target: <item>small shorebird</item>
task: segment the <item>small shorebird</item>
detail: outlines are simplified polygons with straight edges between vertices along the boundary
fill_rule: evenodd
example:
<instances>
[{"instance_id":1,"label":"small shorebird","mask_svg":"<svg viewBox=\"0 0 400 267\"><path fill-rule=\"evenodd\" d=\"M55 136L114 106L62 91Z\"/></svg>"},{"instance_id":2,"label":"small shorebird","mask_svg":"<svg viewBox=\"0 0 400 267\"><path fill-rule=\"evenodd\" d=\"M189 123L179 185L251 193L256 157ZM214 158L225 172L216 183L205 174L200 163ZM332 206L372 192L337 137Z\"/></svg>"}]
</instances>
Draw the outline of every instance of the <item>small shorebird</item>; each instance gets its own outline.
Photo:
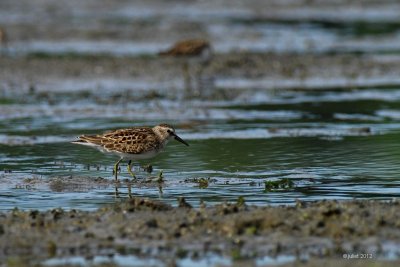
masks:
<instances>
[{"instance_id":1,"label":"small shorebird","mask_svg":"<svg viewBox=\"0 0 400 267\"><path fill-rule=\"evenodd\" d=\"M118 181L117 174L119 163L124 159L129 160L128 165L128 173L134 178L136 178L131 169L132 160L136 160L153 158L160 153L171 139L175 139L189 147L189 144L184 141L175 133L175 129L171 126L167 124L161 124L154 127L136 127L124 129L120 129L98 135L85 135L79 136L77 141L73 141L72 143L94 147L105 153L111 153L120 157L114 166L115 181Z\"/></svg>"},{"instance_id":2,"label":"small shorebird","mask_svg":"<svg viewBox=\"0 0 400 267\"><path fill-rule=\"evenodd\" d=\"M190 62L196 63L196 62L200 63L197 70L196 77L195 76L198 89L197 95L201 95L201 79L202 73L204 69L209 63L211 59L212 53L211 45L208 41L200 39L189 39L176 42L173 46L165 51L160 52L159 55L164 56L171 56L181 58L183 59L182 69L183 73L185 89L193 96L193 92L192 83L190 75Z\"/></svg>"},{"instance_id":3,"label":"small shorebird","mask_svg":"<svg viewBox=\"0 0 400 267\"><path fill-rule=\"evenodd\" d=\"M182 40L177 42L169 49L165 51L163 51L159 53L160 55L179 56L187 56L191 57L196 56L208 56L203 53L205 52L209 52L211 51L206 51L211 49L211 47L208 41L200 39L190 39L186 40Z\"/></svg>"}]
</instances>

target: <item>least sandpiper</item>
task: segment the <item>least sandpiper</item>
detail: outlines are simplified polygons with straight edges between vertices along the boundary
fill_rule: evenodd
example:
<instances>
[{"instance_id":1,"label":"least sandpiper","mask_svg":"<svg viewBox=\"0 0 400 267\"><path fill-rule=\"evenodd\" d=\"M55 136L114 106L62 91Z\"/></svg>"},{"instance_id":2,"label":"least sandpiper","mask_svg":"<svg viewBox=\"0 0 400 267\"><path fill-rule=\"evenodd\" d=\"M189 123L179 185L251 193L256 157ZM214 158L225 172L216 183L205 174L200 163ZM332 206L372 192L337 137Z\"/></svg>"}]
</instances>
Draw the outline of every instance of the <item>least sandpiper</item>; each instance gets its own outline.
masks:
<instances>
[{"instance_id":1,"label":"least sandpiper","mask_svg":"<svg viewBox=\"0 0 400 267\"><path fill-rule=\"evenodd\" d=\"M204 69L209 63L211 59L212 53L211 45L208 41L200 39L190 39L176 42L172 47L166 50L159 53L159 55L164 56L171 56L183 59L182 69L183 73L185 89L190 93L190 96L199 95L201 94L201 79L202 73ZM190 62L192 62L199 65L195 76L197 85L199 88L198 92L194 92L192 85L190 74Z\"/></svg>"},{"instance_id":2,"label":"least sandpiper","mask_svg":"<svg viewBox=\"0 0 400 267\"><path fill-rule=\"evenodd\" d=\"M94 147L105 153L110 153L119 156L120 158L114 166L115 181L118 181L117 173L119 164L124 159L129 160L128 165L128 173L134 178L136 178L131 169L132 160L137 160L153 158L161 152L169 141L173 138L189 147L189 145L176 134L174 128L167 124L161 124L154 127L136 127L124 129L120 129L98 135L83 135L79 137L77 141L73 141L72 143Z\"/></svg>"}]
</instances>

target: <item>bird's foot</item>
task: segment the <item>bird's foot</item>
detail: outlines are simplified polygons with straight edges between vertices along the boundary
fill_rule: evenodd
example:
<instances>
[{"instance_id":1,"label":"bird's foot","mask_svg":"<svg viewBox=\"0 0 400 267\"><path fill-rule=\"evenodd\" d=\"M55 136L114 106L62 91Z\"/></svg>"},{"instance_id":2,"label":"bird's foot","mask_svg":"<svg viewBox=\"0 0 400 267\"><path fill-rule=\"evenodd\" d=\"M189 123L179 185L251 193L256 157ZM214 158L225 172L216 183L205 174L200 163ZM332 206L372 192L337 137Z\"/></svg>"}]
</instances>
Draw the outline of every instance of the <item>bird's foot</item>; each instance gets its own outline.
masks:
<instances>
[{"instance_id":1,"label":"bird's foot","mask_svg":"<svg viewBox=\"0 0 400 267\"><path fill-rule=\"evenodd\" d=\"M114 174L119 173L121 172L121 168L119 166L118 169L113 168L112 175L116 175Z\"/></svg>"},{"instance_id":2,"label":"bird's foot","mask_svg":"<svg viewBox=\"0 0 400 267\"><path fill-rule=\"evenodd\" d=\"M131 170L129 173L131 176L133 181L136 181L137 179L137 178L133 172Z\"/></svg>"},{"instance_id":3,"label":"bird's foot","mask_svg":"<svg viewBox=\"0 0 400 267\"><path fill-rule=\"evenodd\" d=\"M157 176L152 176L148 177L146 181L144 181L150 183L152 182L163 183L164 181L163 171L161 170Z\"/></svg>"},{"instance_id":4,"label":"bird's foot","mask_svg":"<svg viewBox=\"0 0 400 267\"><path fill-rule=\"evenodd\" d=\"M128 165L128 169L127 167L128 172L131 176L133 179L133 181L137 181L135 180L137 179L135 175L132 171L130 165Z\"/></svg>"}]
</instances>

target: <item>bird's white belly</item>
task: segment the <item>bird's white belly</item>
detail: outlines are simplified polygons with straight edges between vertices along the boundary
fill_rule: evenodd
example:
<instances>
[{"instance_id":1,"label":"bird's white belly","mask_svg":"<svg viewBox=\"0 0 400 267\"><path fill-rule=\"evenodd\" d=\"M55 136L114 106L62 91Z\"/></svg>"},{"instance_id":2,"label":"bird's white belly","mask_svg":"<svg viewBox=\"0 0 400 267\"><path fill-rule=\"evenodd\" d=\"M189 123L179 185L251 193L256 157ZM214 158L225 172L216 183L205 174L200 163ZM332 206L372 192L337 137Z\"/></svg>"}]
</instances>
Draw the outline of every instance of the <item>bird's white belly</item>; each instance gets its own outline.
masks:
<instances>
[{"instance_id":1,"label":"bird's white belly","mask_svg":"<svg viewBox=\"0 0 400 267\"><path fill-rule=\"evenodd\" d=\"M147 152L139 154L133 154L118 152L113 151L112 153L124 159L131 160L136 160L149 159L154 157L160 153L162 151L160 150L152 150Z\"/></svg>"},{"instance_id":2,"label":"bird's white belly","mask_svg":"<svg viewBox=\"0 0 400 267\"><path fill-rule=\"evenodd\" d=\"M168 141L167 139L158 149L151 150L143 153L137 154L126 153L110 150L107 149L101 146L97 145L82 143L85 145L91 146L96 148L100 151L106 154L107 154L111 153L120 157L127 160L137 160L148 159L152 158L156 156L161 152L162 152L166 145Z\"/></svg>"}]
</instances>

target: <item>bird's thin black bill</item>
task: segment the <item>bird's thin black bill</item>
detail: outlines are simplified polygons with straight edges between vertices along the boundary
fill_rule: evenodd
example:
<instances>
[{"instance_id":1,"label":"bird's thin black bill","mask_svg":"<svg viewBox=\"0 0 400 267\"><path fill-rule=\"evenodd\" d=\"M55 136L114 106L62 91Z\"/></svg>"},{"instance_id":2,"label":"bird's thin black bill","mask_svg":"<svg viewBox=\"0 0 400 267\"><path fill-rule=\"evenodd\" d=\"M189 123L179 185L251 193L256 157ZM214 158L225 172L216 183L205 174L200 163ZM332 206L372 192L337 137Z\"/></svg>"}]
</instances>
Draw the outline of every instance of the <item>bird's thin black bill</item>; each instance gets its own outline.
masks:
<instances>
[{"instance_id":1,"label":"bird's thin black bill","mask_svg":"<svg viewBox=\"0 0 400 267\"><path fill-rule=\"evenodd\" d=\"M174 135L176 140L186 145L187 146L189 146L189 144L179 137L180 136Z\"/></svg>"}]
</instances>

